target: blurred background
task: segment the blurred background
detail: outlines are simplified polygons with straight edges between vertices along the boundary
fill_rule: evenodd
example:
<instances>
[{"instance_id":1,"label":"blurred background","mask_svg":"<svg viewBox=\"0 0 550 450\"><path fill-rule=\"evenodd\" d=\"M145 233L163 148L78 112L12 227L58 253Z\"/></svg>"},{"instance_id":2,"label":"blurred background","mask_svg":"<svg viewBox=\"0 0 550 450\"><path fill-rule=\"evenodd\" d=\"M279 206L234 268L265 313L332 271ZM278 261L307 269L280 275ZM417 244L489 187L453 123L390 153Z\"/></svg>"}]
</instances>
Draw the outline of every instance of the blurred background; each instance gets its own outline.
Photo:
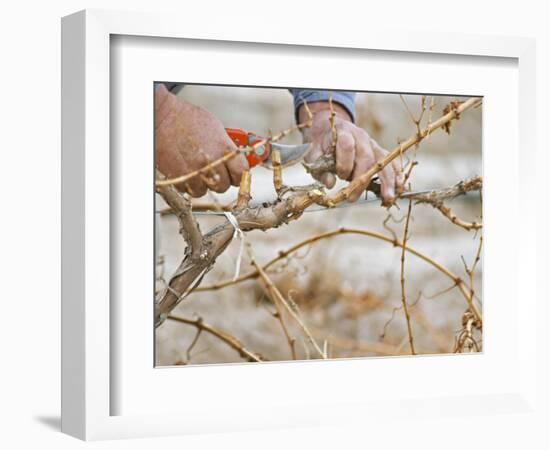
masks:
<instances>
[{"instance_id":1,"label":"blurred background","mask_svg":"<svg viewBox=\"0 0 550 450\"><path fill-rule=\"evenodd\" d=\"M401 355L410 353L407 328L401 304L400 265L401 249L367 236L345 234L322 240L304 248L271 268L269 274L282 293L297 304L303 319L319 344L327 347L330 358ZM207 323L236 337L250 350L272 360L287 360L291 358L289 347L278 320L273 317L274 306L257 280L249 280L220 290L191 293L173 312L174 316L201 318ZM457 288L449 289L452 281L415 256L408 253L405 264L407 297L416 350L418 354L453 353L467 303ZM466 112L452 124L450 136L440 129L421 143L416 156L418 163L409 179L413 190L442 188L482 173L482 109L478 108ZM292 97L286 89L269 89L188 85L177 95L214 113L226 127L242 128L262 135L287 129L295 124ZM392 217L386 224L402 239L408 201L402 200L388 211L376 201L345 208L305 213L299 220L267 232L253 231L246 234L259 264L264 264L284 250L308 237L344 226L375 231L392 236L383 223L391 211ZM457 227L429 205L415 205L412 212L408 245L433 258L463 279L467 279L463 259L470 265L475 258L480 234ZM385 148L390 149L417 132L410 114L419 117L422 96L379 93L357 93L357 123ZM195 364L244 362L237 352L204 331L188 352L197 334L196 327L167 320L156 332L156 363L161 366ZM162 264L157 267L158 289L163 287L162 277L168 280L182 259L185 244L178 232L177 218L169 215L158 215L157 237ZM240 244L236 238L201 282L201 288L233 277ZM481 221L481 204L479 192L457 198L448 204L459 217L468 221ZM275 199L270 170L259 167L252 170L252 193L254 202ZM296 350L300 359L318 358L292 319L284 320L296 340ZM301 185L312 182L301 166L284 169L284 184ZM432 120L436 120L449 102L466 98L434 96ZM209 194L199 200L229 202L236 198L236 187L223 194ZM477 267L474 279L478 306L482 298L482 260ZM204 232L226 218L200 215L198 219ZM281 142L301 143L301 135L296 131ZM253 271L245 254L241 266L241 275ZM161 198L157 196L157 211L165 207ZM422 124L426 124L429 114L426 110ZM415 153L411 148L405 161Z\"/></svg>"}]
</instances>

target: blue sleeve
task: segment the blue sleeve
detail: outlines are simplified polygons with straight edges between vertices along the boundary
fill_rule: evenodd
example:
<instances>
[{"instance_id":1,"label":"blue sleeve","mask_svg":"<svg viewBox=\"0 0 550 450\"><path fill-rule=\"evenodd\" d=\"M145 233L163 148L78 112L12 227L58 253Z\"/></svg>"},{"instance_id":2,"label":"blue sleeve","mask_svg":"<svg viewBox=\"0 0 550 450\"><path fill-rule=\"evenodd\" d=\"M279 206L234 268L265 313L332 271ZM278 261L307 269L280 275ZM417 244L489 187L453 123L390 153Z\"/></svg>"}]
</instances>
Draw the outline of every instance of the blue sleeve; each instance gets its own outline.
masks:
<instances>
[{"instance_id":1,"label":"blue sleeve","mask_svg":"<svg viewBox=\"0 0 550 450\"><path fill-rule=\"evenodd\" d=\"M160 84L164 84L167 90L173 94L177 94L184 86L185 85L181 83L169 82L155 82L155 91L159 88Z\"/></svg>"},{"instance_id":2,"label":"blue sleeve","mask_svg":"<svg viewBox=\"0 0 550 450\"><path fill-rule=\"evenodd\" d=\"M332 96L333 101L345 108L350 115L353 121L355 121L355 93L347 91L333 91L298 89L289 89L294 98L294 105L296 117L297 117L298 108L306 101L310 103L318 101L328 101L331 96ZM169 82L155 83L155 85L157 90L159 84L164 84L168 91L177 94L185 85L181 83Z\"/></svg>"},{"instance_id":3,"label":"blue sleeve","mask_svg":"<svg viewBox=\"0 0 550 450\"><path fill-rule=\"evenodd\" d=\"M355 93L346 91L333 91L298 89L289 89L294 98L295 115L297 115L298 108L304 103L304 100L310 103L318 101L328 101L331 96L334 102L339 104L347 110L354 122L355 120Z\"/></svg>"}]
</instances>

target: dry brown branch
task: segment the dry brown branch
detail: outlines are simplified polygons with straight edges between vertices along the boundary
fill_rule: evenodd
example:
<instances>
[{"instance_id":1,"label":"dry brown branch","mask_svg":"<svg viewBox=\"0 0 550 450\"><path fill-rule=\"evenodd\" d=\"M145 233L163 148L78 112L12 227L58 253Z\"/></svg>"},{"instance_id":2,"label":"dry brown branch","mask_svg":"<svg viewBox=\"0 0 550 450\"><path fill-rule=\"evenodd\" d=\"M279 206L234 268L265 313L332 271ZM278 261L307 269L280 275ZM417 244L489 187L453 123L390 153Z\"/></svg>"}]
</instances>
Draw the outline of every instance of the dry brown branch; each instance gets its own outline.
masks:
<instances>
[{"instance_id":1,"label":"dry brown branch","mask_svg":"<svg viewBox=\"0 0 550 450\"><path fill-rule=\"evenodd\" d=\"M481 258L481 252L483 244L483 237L484 236L480 235L477 251L473 262L471 268L468 268L464 262L465 270L469 278L469 288L470 302L473 303L475 295L474 282L475 268L476 270L477 265ZM479 326L478 322L474 325Z\"/></svg>"},{"instance_id":2,"label":"dry brown branch","mask_svg":"<svg viewBox=\"0 0 550 450\"><path fill-rule=\"evenodd\" d=\"M295 349L296 340L290 333L284 319L283 311L281 305L277 299L274 299L269 291L269 287L264 284L263 283L262 287L267 294L271 298L276 310L274 313L272 311L271 313L279 322L284 335L289 347L291 354L292 359L296 360L297 358L296 347Z\"/></svg>"},{"instance_id":3,"label":"dry brown branch","mask_svg":"<svg viewBox=\"0 0 550 450\"><path fill-rule=\"evenodd\" d=\"M191 201L192 210L195 212L203 212L214 211L219 212L228 211L228 212L233 210L235 206L234 202L223 204L213 201L209 202L195 201ZM161 216L173 215L175 213L169 206L158 211Z\"/></svg>"},{"instance_id":4,"label":"dry brown branch","mask_svg":"<svg viewBox=\"0 0 550 450\"><path fill-rule=\"evenodd\" d=\"M482 228L482 224L477 222L468 222L463 220L459 218L453 213L451 209L443 204L438 205L432 205L437 209L454 224L468 231L473 230L477 230Z\"/></svg>"},{"instance_id":5,"label":"dry brown branch","mask_svg":"<svg viewBox=\"0 0 550 450\"><path fill-rule=\"evenodd\" d=\"M443 110L443 114L448 114L448 113L453 111L457 111L457 110L461 103L460 101L451 101ZM450 134L451 125L450 121L443 126L444 131L448 134ZM458 115L457 118L459 117Z\"/></svg>"},{"instance_id":6,"label":"dry brown branch","mask_svg":"<svg viewBox=\"0 0 550 450\"><path fill-rule=\"evenodd\" d=\"M201 318L191 319L173 315L169 315L167 318L173 321L193 326L199 330L206 332L216 337L238 352L241 357L251 362L258 362L267 361L262 356L247 349L237 338L206 323Z\"/></svg>"},{"instance_id":7,"label":"dry brown branch","mask_svg":"<svg viewBox=\"0 0 550 450\"><path fill-rule=\"evenodd\" d=\"M260 278L262 279L266 286L269 294L274 304L282 305L296 322L303 332L306 338L320 356L324 359L326 359L326 354L321 349L313 337L308 328L303 321L294 305L291 306L290 302L283 296L262 268L262 267L257 264L254 258L251 258L251 263L257 270Z\"/></svg>"},{"instance_id":8,"label":"dry brown branch","mask_svg":"<svg viewBox=\"0 0 550 450\"><path fill-rule=\"evenodd\" d=\"M412 200L409 200L408 211L407 213L402 242L401 263L400 284L401 282L401 294L402 306L404 313L407 325L407 330L411 354L414 355L416 354L414 346L414 342L412 328L408 308L406 295L405 278L405 263L406 245L408 237L409 226L412 209Z\"/></svg>"},{"instance_id":9,"label":"dry brown branch","mask_svg":"<svg viewBox=\"0 0 550 450\"><path fill-rule=\"evenodd\" d=\"M483 180L481 176L475 176L459 182L452 186L445 188L434 190L421 194L405 194L404 196L413 200L417 203L428 203L432 204L445 201L450 200L473 191L478 191L482 188Z\"/></svg>"},{"instance_id":10,"label":"dry brown branch","mask_svg":"<svg viewBox=\"0 0 550 450\"><path fill-rule=\"evenodd\" d=\"M379 342L368 342L358 341L341 336L330 335L327 339L331 346L354 352L360 352L362 357L366 353L373 353L379 355L395 355L400 354L396 351L396 347L390 344ZM319 337L322 335L321 331L314 328L312 328L312 332Z\"/></svg>"},{"instance_id":11,"label":"dry brown branch","mask_svg":"<svg viewBox=\"0 0 550 450\"><path fill-rule=\"evenodd\" d=\"M184 183L190 179L199 175L202 175L208 172L211 172L213 168L228 161L238 154L243 152L239 150L236 151L228 149L221 158L217 159L202 167L194 171L184 175L175 178L158 180L156 182L156 186L166 186Z\"/></svg>"},{"instance_id":12,"label":"dry brown branch","mask_svg":"<svg viewBox=\"0 0 550 450\"><path fill-rule=\"evenodd\" d=\"M480 351L480 347L474 337L473 328L481 329L481 323L473 313L469 310L464 313L462 320L462 329L457 336L455 344L455 353L457 352L461 353L465 351ZM481 258L481 252L483 244L483 236L480 236L476 254L473 263L469 269L463 257L462 259L465 267L465 271L469 278L469 295L470 303L473 303L475 295L474 282L475 269Z\"/></svg>"},{"instance_id":13,"label":"dry brown branch","mask_svg":"<svg viewBox=\"0 0 550 450\"><path fill-rule=\"evenodd\" d=\"M201 252L202 244L202 235L199 226L192 213L191 202L183 196L172 186L159 186L158 191L177 217L180 224L180 233L189 245L191 255L196 257ZM157 169L157 179L165 178Z\"/></svg>"},{"instance_id":14,"label":"dry brown branch","mask_svg":"<svg viewBox=\"0 0 550 450\"><path fill-rule=\"evenodd\" d=\"M482 186L482 177L476 176L458 183L448 188L439 190L435 190L428 193L415 195L410 195L409 198L415 201L416 204L429 204L438 210L453 223L469 231L481 229L483 224L476 222L467 222L457 217L444 203L445 200L451 200L456 197L472 191L480 190Z\"/></svg>"},{"instance_id":15,"label":"dry brown branch","mask_svg":"<svg viewBox=\"0 0 550 450\"><path fill-rule=\"evenodd\" d=\"M186 358L187 364L191 359L191 352L197 343L199 339L202 332L202 328L197 328L196 333L191 343L187 349L186 354Z\"/></svg>"},{"instance_id":16,"label":"dry brown branch","mask_svg":"<svg viewBox=\"0 0 550 450\"><path fill-rule=\"evenodd\" d=\"M163 198L172 210L178 219L180 226L180 233L188 245L185 251L185 257L165 288L159 294L155 301L156 310L155 323L158 326L175 306L193 290L204 275L209 266L203 266L200 261L204 261L205 243L198 224L193 216L192 211L191 202L178 192L174 186L170 185L157 186L157 191ZM180 289L172 282L182 274L193 280L184 289ZM163 179L163 175L157 170L157 178ZM164 308L159 308L162 302Z\"/></svg>"},{"instance_id":17,"label":"dry brown branch","mask_svg":"<svg viewBox=\"0 0 550 450\"><path fill-rule=\"evenodd\" d=\"M456 353L463 353L464 351L473 352L471 351L479 352L481 348L473 336L473 329L476 323L476 319L470 311L466 311L462 319L462 324L463 328L459 333L456 339L454 351Z\"/></svg>"},{"instance_id":18,"label":"dry brown branch","mask_svg":"<svg viewBox=\"0 0 550 450\"><path fill-rule=\"evenodd\" d=\"M419 164L417 160L416 159L416 149L414 153L414 158L412 162L410 163L408 168L405 174L403 182L403 186L407 185L408 182L414 168L415 167Z\"/></svg>"},{"instance_id":19,"label":"dry brown branch","mask_svg":"<svg viewBox=\"0 0 550 450\"><path fill-rule=\"evenodd\" d=\"M481 258L481 252L483 244L483 236L481 235L479 239L479 243L475 258L471 268L469 269L468 274L470 278L470 282L471 290L473 290L473 278L476 267L479 262Z\"/></svg>"},{"instance_id":20,"label":"dry brown branch","mask_svg":"<svg viewBox=\"0 0 550 450\"><path fill-rule=\"evenodd\" d=\"M416 143L413 158L409 165L404 177L403 186L407 185L412 173L413 169L418 165L417 156L417 152L419 147L419 143ZM417 129L417 135L421 135L421 122L424 115L426 111L426 97L422 95L421 106L421 112L418 119L413 119ZM433 95L430 99L430 104L428 108L427 128L430 129L431 125L433 109L435 103ZM431 131L426 136L426 140L431 135Z\"/></svg>"},{"instance_id":21,"label":"dry brown branch","mask_svg":"<svg viewBox=\"0 0 550 450\"><path fill-rule=\"evenodd\" d=\"M400 95L401 100L405 107L409 116L414 123L416 127L417 131L417 135L421 133L421 124L424 114L426 110L426 96L421 96L421 108L418 119L415 117L411 111L403 95Z\"/></svg>"},{"instance_id":22,"label":"dry brown branch","mask_svg":"<svg viewBox=\"0 0 550 450\"><path fill-rule=\"evenodd\" d=\"M251 191L251 175L249 169L243 172L240 183L237 200L236 209L239 210L245 208L248 204L251 198L250 189Z\"/></svg>"},{"instance_id":23,"label":"dry brown branch","mask_svg":"<svg viewBox=\"0 0 550 450\"><path fill-rule=\"evenodd\" d=\"M338 140L337 130L335 124L335 116L336 114L333 106L332 95L330 95L328 100L330 113L329 119L331 131L331 149L333 154L335 154L337 145L337 138Z\"/></svg>"},{"instance_id":24,"label":"dry brown branch","mask_svg":"<svg viewBox=\"0 0 550 450\"><path fill-rule=\"evenodd\" d=\"M421 95L421 111L418 120L414 122L417 124L418 131L420 132L420 126L424 115L426 110L426 103L427 97L423 95L422 97Z\"/></svg>"},{"instance_id":25,"label":"dry brown branch","mask_svg":"<svg viewBox=\"0 0 550 450\"><path fill-rule=\"evenodd\" d=\"M295 344L296 344L296 339L291 335L284 318L284 313L279 300L279 297L274 296L271 292L268 284L264 282L261 286L270 299L271 298L276 310L274 313L270 312L279 322L283 331L284 336L288 343L291 354L292 359L296 360L297 356ZM252 253L250 246L248 246L250 260L252 265L255 265L255 259Z\"/></svg>"},{"instance_id":26,"label":"dry brown branch","mask_svg":"<svg viewBox=\"0 0 550 450\"><path fill-rule=\"evenodd\" d=\"M273 150L271 155L272 159L273 180L275 191L279 194L283 186L282 173L282 169L280 153L278 150Z\"/></svg>"},{"instance_id":27,"label":"dry brown branch","mask_svg":"<svg viewBox=\"0 0 550 450\"><path fill-rule=\"evenodd\" d=\"M461 181L450 187L434 190L427 193L419 194L415 194L408 192L404 192L397 198L411 198L419 204L424 203L432 205L449 200L461 195L471 192L481 190L482 186L482 177L477 176ZM220 204L213 202L205 202L191 201L192 211L202 212L207 211L231 211L235 208L234 203ZM367 190L377 195L380 195L380 188L378 183L371 182ZM173 214L173 210L169 206L159 211L162 216ZM481 229L482 224L474 222L473 223ZM389 221L391 217L385 218Z\"/></svg>"},{"instance_id":28,"label":"dry brown branch","mask_svg":"<svg viewBox=\"0 0 550 450\"><path fill-rule=\"evenodd\" d=\"M383 227L388 231L389 231L392 236L396 241L397 239L397 235L391 226L387 225L390 220L394 222L395 223L400 223L402 219L396 220L393 216L392 212L389 209L386 217L382 223Z\"/></svg>"},{"instance_id":29,"label":"dry brown branch","mask_svg":"<svg viewBox=\"0 0 550 450\"><path fill-rule=\"evenodd\" d=\"M436 97L432 96L430 102L427 125L429 128L432 121L432 119L433 112L435 105L435 98ZM428 136L429 138L429 135Z\"/></svg>"},{"instance_id":30,"label":"dry brown branch","mask_svg":"<svg viewBox=\"0 0 550 450\"><path fill-rule=\"evenodd\" d=\"M410 109L407 102L406 101L402 94L399 95L399 96L410 118L414 123L417 123L417 120Z\"/></svg>"},{"instance_id":31,"label":"dry brown branch","mask_svg":"<svg viewBox=\"0 0 550 450\"><path fill-rule=\"evenodd\" d=\"M441 331L434 327L430 321L426 317L421 310L416 307L422 299L434 298L434 296L425 296L420 290L414 302L408 304L410 315L415 321L431 338L440 353L447 353L452 346L450 344L452 336L446 336ZM381 309L382 310L391 312L390 316L383 326L379 338L382 342L386 337L388 328L395 319L397 312L403 309L403 304L393 307L379 299L376 303L368 306L370 311ZM362 297L351 289L341 289L342 299L349 299L352 305L360 303ZM387 354L393 354L391 351ZM456 287L454 284L452 287Z\"/></svg>"},{"instance_id":32,"label":"dry brown branch","mask_svg":"<svg viewBox=\"0 0 550 450\"><path fill-rule=\"evenodd\" d=\"M385 339L387 332L387 330L389 326L393 321L397 312L403 309L403 303L401 302L402 303L398 306L391 309L391 315L389 319L385 322L380 335L379 336L380 339ZM417 297L415 301L413 303L409 304L408 305L411 309L416 306L423 296L422 293L423 292L419 292Z\"/></svg>"}]
</instances>

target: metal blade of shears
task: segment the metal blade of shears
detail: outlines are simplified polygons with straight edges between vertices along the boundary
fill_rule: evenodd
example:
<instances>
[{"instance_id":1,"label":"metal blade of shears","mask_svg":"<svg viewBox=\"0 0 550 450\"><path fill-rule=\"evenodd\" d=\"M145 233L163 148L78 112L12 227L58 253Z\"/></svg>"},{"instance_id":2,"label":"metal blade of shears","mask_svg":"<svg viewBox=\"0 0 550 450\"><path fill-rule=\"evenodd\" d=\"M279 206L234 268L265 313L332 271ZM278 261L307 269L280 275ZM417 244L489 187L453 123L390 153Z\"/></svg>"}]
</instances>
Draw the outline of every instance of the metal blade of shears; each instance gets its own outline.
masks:
<instances>
[{"instance_id":1,"label":"metal blade of shears","mask_svg":"<svg viewBox=\"0 0 550 450\"><path fill-rule=\"evenodd\" d=\"M281 164L284 168L295 164L302 161L304 157L310 149L311 145L310 143L304 144L292 145L273 143L269 143L270 149L269 155L262 165L269 168L272 168L272 155L274 150L279 151L281 159Z\"/></svg>"}]
</instances>

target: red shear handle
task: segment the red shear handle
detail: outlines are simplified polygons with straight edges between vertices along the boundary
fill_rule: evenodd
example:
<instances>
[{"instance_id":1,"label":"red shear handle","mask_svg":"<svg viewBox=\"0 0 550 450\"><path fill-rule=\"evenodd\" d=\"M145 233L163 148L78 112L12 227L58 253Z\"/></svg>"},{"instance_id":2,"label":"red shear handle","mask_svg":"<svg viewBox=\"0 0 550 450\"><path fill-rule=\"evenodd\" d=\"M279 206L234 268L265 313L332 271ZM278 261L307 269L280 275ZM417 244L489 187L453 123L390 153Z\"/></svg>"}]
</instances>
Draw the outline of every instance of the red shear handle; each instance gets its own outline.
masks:
<instances>
[{"instance_id":1,"label":"red shear handle","mask_svg":"<svg viewBox=\"0 0 550 450\"><path fill-rule=\"evenodd\" d=\"M239 147L250 147L262 140L259 137L242 129L226 128L226 132L234 143ZM249 166L251 168L261 163L267 159L269 154L268 148L268 144L257 146L254 150L250 149L245 155Z\"/></svg>"}]
</instances>

